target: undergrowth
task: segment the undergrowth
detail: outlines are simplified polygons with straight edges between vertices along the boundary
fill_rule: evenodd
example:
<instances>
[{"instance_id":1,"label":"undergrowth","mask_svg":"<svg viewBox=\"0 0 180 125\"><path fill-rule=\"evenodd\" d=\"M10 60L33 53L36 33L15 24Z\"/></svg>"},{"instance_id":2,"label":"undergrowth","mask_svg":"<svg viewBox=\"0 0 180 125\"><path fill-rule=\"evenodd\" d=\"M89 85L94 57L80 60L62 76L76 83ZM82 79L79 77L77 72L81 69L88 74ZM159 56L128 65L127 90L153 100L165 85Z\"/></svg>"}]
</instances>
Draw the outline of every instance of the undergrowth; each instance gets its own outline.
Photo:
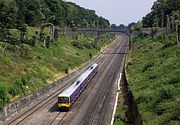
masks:
<instances>
[{"instance_id":1,"label":"undergrowth","mask_svg":"<svg viewBox=\"0 0 180 125\"><path fill-rule=\"evenodd\" d=\"M142 116L144 125L180 125L180 96L179 98L180 92L180 46L176 44L175 34L170 34L164 39L162 35L157 38L153 39L147 36L146 37L142 36L137 38L133 41L133 49L128 58L127 68L128 78L129 86L130 84L134 97L135 95L135 100L138 105L139 111Z\"/></svg>"},{"instance_id":2,"label":"undergrowth","mask_svg":"<svg viewBox=\"0 0 180 125\"><path fill-rule=\"evenodd\" d=\"M57 41L52 42L49 48L44 47L37 39L37 43L35 47L23 44L16 46L10 44L6 44L5 52L0 49L0 109L10 102L33 92L50 83L46 82L53 79L58 74L60 74L59 78L64 76L81 65L89 60L99 52L100 48L108 44L115 38L115 34L105 34L101 36L96 40L92 36L88 35L78 35L75 37L66 36L60 35ZM29 36L31 39L34 35L37 29L30 27L29 30ZM15 29L10 32L18 38L19 33ZM0 42L0 48L4 48L4 43ZM73 44L75 40L77 43Z\"/></svg>"}]
</instances>

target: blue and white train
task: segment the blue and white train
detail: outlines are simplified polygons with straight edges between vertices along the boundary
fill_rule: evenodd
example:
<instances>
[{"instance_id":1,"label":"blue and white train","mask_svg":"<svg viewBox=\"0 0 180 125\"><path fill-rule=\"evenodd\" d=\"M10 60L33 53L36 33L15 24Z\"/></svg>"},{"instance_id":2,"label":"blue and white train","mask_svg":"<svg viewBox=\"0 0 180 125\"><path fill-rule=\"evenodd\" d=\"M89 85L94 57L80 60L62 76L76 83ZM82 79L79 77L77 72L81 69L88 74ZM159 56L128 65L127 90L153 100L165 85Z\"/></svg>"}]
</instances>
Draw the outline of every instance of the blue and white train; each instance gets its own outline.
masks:
<instances>
[{"instance_id":1,"label":"blue and white train","mask_svg":"<svg viewBox=\"0 0 180 125\"><path fill-rule=\"evenodd\" d=\"M61 109L65 109L69 110L71 106L75 101L80 94L85 88L87 85L95 75L97 73L98 69L98 64L94 64L92 65L85 70L75 81L73 81L71 85L61 93L59 94L58 99L58 107Z\"/></svg>"}]
</instances>

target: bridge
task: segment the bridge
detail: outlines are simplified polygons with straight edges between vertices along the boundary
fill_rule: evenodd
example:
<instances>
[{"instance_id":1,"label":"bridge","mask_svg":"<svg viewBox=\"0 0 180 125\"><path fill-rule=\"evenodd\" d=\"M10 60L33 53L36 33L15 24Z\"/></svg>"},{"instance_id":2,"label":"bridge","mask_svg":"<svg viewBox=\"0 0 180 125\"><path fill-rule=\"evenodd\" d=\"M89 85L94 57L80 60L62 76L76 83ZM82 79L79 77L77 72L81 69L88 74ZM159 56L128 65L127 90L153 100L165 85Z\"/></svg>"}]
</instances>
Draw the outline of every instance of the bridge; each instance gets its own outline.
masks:
<instances>
[{"instance_id":1,"label":"bridge","mask_svg":"<svg viewBox=\"0 0 180 125\"><path fill-rule=\"evenodd\" d=\"M129 35L130 34L129 29L125 28L127 29L117 29L119 28L114 29L110 28L105 28L107 29L77 29L73 31L72 29L59 29L59 32L65 35L71 35L71 36L79 34L90 34L94 36L98 36L104 33L108 32L119 33L123 33L127 35Z\"/></svg>"},{"instance_id":2,"label":"bridge","mask_svg":"<svg viewBox=\"0 0 180 125\"><path fill-rule=\"evenodd\" d=\"M77 29L73 31L74 30L65 28L63 29L59 29L59 32L65 35L68 35L73 36L79 34L91 34L93 36L97 37L102 34L108 32L118 33L122 33L128 35L129 37L130 33L130 32L128 28L121 29L117 28L113 28L97 29ZM133 36L136 36L141 33L149 34L150 35L152 31L151 28L142 28L142 30L140 31L135 31L133 34ZM159 35L165 32L166 32L166 28L159 28L158 33L157 31L156 35Z\"/></svg>"}]
</instances>

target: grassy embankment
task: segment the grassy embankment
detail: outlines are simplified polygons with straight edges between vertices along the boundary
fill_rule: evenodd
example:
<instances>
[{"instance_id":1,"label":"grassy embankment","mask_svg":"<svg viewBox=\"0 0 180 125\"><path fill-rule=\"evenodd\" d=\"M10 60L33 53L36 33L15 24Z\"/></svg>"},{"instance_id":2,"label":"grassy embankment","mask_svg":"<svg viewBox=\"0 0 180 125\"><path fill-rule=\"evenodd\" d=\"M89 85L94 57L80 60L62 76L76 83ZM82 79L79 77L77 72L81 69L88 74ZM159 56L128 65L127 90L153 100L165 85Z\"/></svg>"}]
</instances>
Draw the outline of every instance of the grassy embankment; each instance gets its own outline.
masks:
<instances>
[{"instance_id":1,"label":"grassy embankment","mask_svg":"<svg viewBox=\"0 0 180 125\"><path fill-rule=\"evenodd\" d=\"M37 90L42 87L48 84L55 79L60 78L67 74L71 72L79 66L84 63L97 54L100 48L110 43L115 36L111 34L105 34L98 39L97 45L95 44L95 40L93 37L86 35L87 36L79 35L78 37L74 38L66 36L60 35L57 41L52 43L49 49L42 46L38 40L36 47L32 47L28 45L20 45L19 47L15 47L9 44L7 46L5 51L0 53L0 108L1 108L8 103L13 100ZM32 38L35 33L34 32L38 30L34 28L29 28L28 37ZM21 38L19 34L16 30L12 30L10 35ZM0 51L2 51L3 46L0 42Z\"/></svg>"},{"instance_id":2,"label":"grassy embankment","mask_svg":"<svg viewBox=\"0 0 180 125\"><path fill-rule=\"evenodd\" d=\"M139 111L142 116L143 124L146 125L180 125L180 96L179 98L180 92L180 46L176 44L175 35L174 34L167 36L165 42L161 36L153 40L149 37L139 37L134 40L133 45L133 50L129 54L127 66L126 70L128 74L127 73L128 78L129 86L130 84L136 102L138 106ZM123 124L124 117L120 113L116 115L116 124L120 123Z\"/></svg>"}]
</instances>

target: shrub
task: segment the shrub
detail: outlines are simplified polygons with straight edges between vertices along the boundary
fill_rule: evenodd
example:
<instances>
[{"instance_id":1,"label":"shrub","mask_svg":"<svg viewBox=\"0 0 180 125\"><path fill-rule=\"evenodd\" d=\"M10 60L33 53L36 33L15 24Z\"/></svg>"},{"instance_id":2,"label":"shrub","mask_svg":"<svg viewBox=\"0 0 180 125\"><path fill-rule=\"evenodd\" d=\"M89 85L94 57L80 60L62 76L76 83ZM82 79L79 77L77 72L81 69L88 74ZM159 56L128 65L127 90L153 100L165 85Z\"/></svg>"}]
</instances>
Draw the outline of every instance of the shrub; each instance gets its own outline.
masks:
<instances>
[{"instance_id":1,"label":"shrub","mask_svg":"<svg viewBox=\"0 0 180 125\"><path fill-rule=\"evenodd\" d=\"M75 40L76 41L72 41L71 44L73 46L80 49L83 49L83 46L79 41Z\"/></svg>"},{"instance_id":2,"label":"shrub","mask_svg":"<svg viewBox=\"0 0 180 125\"><path fill-rule=\"evenodd\" d=\"M31 76L28 75L23 77L19 80L16 80L12 87L10 88L9 93L10 94L14 97L15 96L23 94L24 96L26 93L26 86L30 86L34 87L34 81Z\"/></svg>"},{"instance_id":3,"label":"shrub","mask_svg":"<svg viewBox=\"0 0 180 125\"><path fill-rule=\"evenodd\" d=\"M57 41L59 36L59 29L56 28L54 31L54 37L55 41Z\"/></svg>"},{"instance_id":4,"label":"shrub","mask_svg":"<svg viewBox=\"0 0 180 125\"><path fill-rule=\"evenodd\" d=\"M148 64L144 66L143 71L144 72L151 68L152 67L154 67L154 63L152 62L153 63L148 63Z\"/></svg>"},{"instance_id":5,"label":"shrub","mask_svg":"<svg viewBox=\"0 0 180 125\"><path fill-rule=\"evenodd\" d=\"M50 48L50 44L51 40L50 36L47 36L45 40L46 40L46 48Z\"/></svg>"},{"instance_id":6,"label":"shrub","mask_svg":"<svg viewBox=\"0 0 180 125\"><path fill-rule=\"evenodd\" d=\"M89 53L89 58L92 59L92 53Z\"/></svg>"},{"instance_id":7,"label":"shrub","mask_svg":"<svg viewBox=\"0 0 180 125\"><path fill-rule=\"evenodd\" d=\"M93 48L92 47L91 43L87 42L86 41L83 45L85 48L89 49Z\"/></svg>"},{"instance_id":8,"label":"shrub","mask_svg":"<svg viewBox=\"0 0 180 125\"><path fill-rule=\"evenodd\" d=\"M69 67L65 67L65 68L64 70L67 75L69 72Z\"/></svg>"},{"instance_id":9,"label":"shrub","mask_svg":"<svg viewBox=\"0 0 180 125\"><path fill-rule=\"evenodd\" d=\"M8 96L8 92L7 87L3 86L0 86L0 109L1 109L10 101L10 97Z\"/></svg>"},{"instance_id":10,"label":"shrub","mask_svg":"<svg viewBox=\"0 0 180 125\"><path fill-rule=\"evenodd\" d=\"M173 97L173 88L169 86L162 86L158 92L159 101L165 99L169 99Z\"/></svg>"},{"instance_id":11,"label":"shrub","mask_svg":"<svg viewBox=\"0 0 180 125\"><path fill-rule=\"evenodd\" d=\"M97 43L98 42L94 41L92 42L91 43L92 47L96 49L97 49Z\"/></svg>"},{"instance_id":12,"label":"shrub","mask_svg":"<svg viewBox=\"0 0 180 125\"><path fill-rule=\"evenodd\" d=\"M31 45L34 47L36 47L36 43L37 37L35 36L33 36Z\"/></svg>"},{"instance_id":13,"label":"shrub","mask_svg":"<svg viewBox=\"0 0 180 125\"><path fill-rule=\"evenodd\" d=\"M163 48L168 48L168 47L176 45L176 43L172 41L169 41L165 43Z\"/></svg>"},{"instance_id":14,"label":"shrub","mask_svg":"<svg viewBox=\"0 0 180 125\"><path fill-rule=\"evenodd\" d=\"M9 93L13 96L14 96L24 93L22 92L26 92L24 91L25 89L23 83L21 80L16 80L12 87L10 89Z\"/></svg>"}]
</instances>

